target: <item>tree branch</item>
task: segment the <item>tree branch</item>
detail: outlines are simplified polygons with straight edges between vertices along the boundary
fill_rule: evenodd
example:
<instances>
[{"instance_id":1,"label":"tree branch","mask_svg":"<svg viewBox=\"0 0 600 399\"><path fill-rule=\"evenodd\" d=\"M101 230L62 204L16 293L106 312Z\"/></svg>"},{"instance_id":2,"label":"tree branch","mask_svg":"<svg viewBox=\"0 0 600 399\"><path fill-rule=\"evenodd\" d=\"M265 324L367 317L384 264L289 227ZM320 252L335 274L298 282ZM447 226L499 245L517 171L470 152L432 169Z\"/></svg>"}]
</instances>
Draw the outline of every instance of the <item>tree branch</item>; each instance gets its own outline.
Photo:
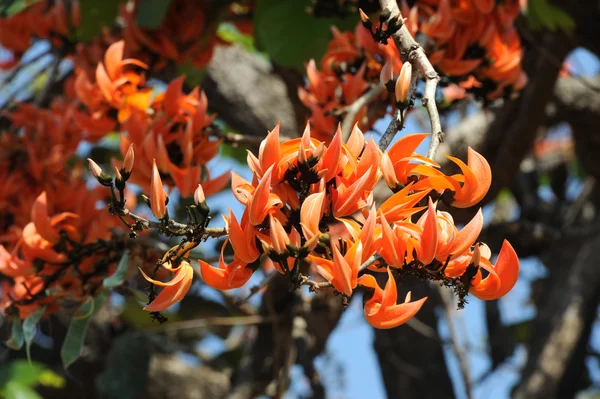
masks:
<instances>
[{"instance_id":1,"label":"tree branch","mask_svg":"<svg viewBox=\"0 0 600 399\"><path fill-rule=\"evenodd\" d=\"M411 35L407 28L403 25L392 37L402 57L410 62L414 71L417 71L424 77L426 84L422 101L428 113L430 121L432 135L430 145L426 156L432 159L435 157L439 145L443 140L444 134L442 130L441 123L435 100L435 96L437 85L440 79L439 75L429 61L423 49ZM402 20L402 16L395 0L379 0L381 10L390 10L390 18L398 16L398 20Z\"/></svg>"}]
</instances>

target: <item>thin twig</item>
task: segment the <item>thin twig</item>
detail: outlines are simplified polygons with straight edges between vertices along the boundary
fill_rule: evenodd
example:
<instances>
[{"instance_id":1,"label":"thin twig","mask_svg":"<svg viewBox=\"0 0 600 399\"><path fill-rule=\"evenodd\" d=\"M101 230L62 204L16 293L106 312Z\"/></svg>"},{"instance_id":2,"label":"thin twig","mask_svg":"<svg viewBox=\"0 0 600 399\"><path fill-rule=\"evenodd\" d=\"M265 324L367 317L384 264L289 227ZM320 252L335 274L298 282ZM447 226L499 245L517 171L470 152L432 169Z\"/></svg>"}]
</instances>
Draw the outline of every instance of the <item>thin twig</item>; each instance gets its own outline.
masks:
<instances>
[{"instance_id":1,"label":"thin twig","mask_svg":"<svg viewBox=\"0 0 600 399\"><path fill-rule=\"evenodd\" d=\"M372 87L360 97L351 104L341 110L346 113L341 125L343 142L347 141L351 133L354 122L357 115L360 110L383 92L385 88L381 83L378 83Z\"/></svg>"},{"instance_id":2,"label":"thin twig","mask_svg":"<svg viewBox=\"0 0 600 399\"><path fill-rule=\"evenodd\" d=\"M224 317L210 317L202 319L190 320L178 322L174 322L158 325L154 328L150 330L161 331L168 331L204 328L214 326L226 326L251 325L271 323L275 321L276 317L272 316L254 315L248 315L244 316Z\"/></svg>"},{"instance_id":3,"label":"thin twig","mask_svg":"<svg viewBox=\"0 0 600 399\"><path fill-rule=\"evenodd\" d=\"M579 195L567 210L564 217L563 222L563 229L572 225L575 221L580 212L588 201L591 194L592 194L595 184L595 177L588 177L584 182L582 190Z\"/></svg>"},{"instance_id":4,"label":"thin twig","mask_svg":"<svg viewBox=\"0 0 600 399\"><path fill-rule=\"evenodd\" d=\"M439 145L443 140L443 133L440 119L435 100L436 88L440 78L428 59L423 49L415 40L411 35L407 28L403 25L397 32L392 35L396 45L402 56L411 63L414 71L418 71L424 78L426 83L422 102L428 112L431 125L431 130L432 134L430 146L427 153L427 157L433 159L437 151ZM402 21L402 16L398 7L396 0L379 0L381 10L390 10L390 18L395 17Z\"/></svg>"},{"instance_id":5,"label":"thin twig","mask_svg":"<svg viewBox=\"0 0 600 399\"><path fill-rule=\"evenodd\" d=\"M319 289L324 288L332 287L331 283L327 281L321 282L317 282L308 278L307 276L301 276L303 275L300 276L301 282L300 280L300 285L304 285L308 286L311 292L317 292Z\"/></svg>"},{"instance_id":6,"label":"thin twig","mask_svg":"<svg viewBox=\"0 0 600 399\"><path fill-rule=\"evenodd\" d=\"M159 229L165 229L171 234L178 236L183 236L193 232L193 227L189 225L183 224L170 219L166 225L160 222L151 221L130 211L126 208L118 209L120 208L115 208L115 213L119 216L128 217L141 224L144 229L152 228ZM227 235L226 227L218 228L203 228L203 232L206 237L218 238Z\"/></svg>"},{"instance_id":7,"label":"thin twig","mask_svg":"<svg viewBox=\"0 0 600 399\"><path fill-rule=\"evenodd\" d=\"M469 369L466 357L464 355L463 351L458 344L457 335L450 312L451 307L448 298L449 292L442 287L438 287L440 297L442 304L442 308L444 312L450 335L450 344L459 364L459 370L463 379L467 398L472 399L473 398L471 381L469 375Z\"/></svg>"},{"instance_id":8,"label":"thin twig","mask_svg":"<svg viewBox=\"0 0 600 399\"><path fill-rule=\"evenodd\" d=\"M381 255L377 253L373 255L362 264L359 268L359 273L375 263L381 261L382 259Z\"/></svg>"},{"instance_id":9,"label":"thin twig","mask_svg":"<svg viewBox=\"0 0 600 399\"><path fill-rule=\"evenodd\" d=\"M380 139L378 144L380 151L385 151L390 144L393 140L398 131L402 130L403 124L402 110L398 109L395 113L391 121L386 130Z\"/></svg>"}]
</instances>

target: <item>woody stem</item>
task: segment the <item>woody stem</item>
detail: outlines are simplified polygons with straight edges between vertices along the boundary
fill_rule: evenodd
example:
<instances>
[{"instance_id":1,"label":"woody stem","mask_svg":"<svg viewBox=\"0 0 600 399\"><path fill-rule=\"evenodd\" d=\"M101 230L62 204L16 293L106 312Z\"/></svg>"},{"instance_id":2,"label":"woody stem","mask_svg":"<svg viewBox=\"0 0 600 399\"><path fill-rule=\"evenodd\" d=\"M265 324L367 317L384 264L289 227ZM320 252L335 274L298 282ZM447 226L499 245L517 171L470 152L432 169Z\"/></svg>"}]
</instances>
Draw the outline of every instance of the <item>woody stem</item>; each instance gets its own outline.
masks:
<instances>
[{"instance_id":1,"label":"woody stem","mask_svg":"<svg viewBox=\"0 0 600 399\"><path fill-rule=\"evenodd\" d=\"M435 156L439 145L443 140L444 134L441 127L441 123L435 100L435 96L437 85L440 79L438 74L428 59L422 47L413 38L404 24L392 37L402 57L411 63L414 71L418 71L424 78L426 83L422 102L428 113L430 121L432 135L430 145L426 156L432 160ZM402 16L398 7L396 0L379 0L381 10L390 10L390 18L395 17L401 20Z\"/></svg>"}]
</instances>

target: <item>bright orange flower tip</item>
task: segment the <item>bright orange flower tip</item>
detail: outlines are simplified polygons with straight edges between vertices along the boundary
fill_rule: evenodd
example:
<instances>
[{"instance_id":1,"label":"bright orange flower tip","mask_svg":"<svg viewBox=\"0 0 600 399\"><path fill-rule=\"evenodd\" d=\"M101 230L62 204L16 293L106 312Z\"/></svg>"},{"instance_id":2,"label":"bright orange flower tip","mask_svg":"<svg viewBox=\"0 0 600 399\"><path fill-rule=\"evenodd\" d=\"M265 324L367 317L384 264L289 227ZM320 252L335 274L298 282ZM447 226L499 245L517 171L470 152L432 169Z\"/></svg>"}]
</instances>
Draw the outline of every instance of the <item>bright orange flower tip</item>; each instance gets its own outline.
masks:
<instances>
[{"instance_id":1,"label":"bright orange flower tip","mask_svg":"<svg viewBox=\"0 0 600 399\"><path fill-rule=\"evenodd\" d=\"M388 329L400 326L412 318L421 308L427 297L411 302L411 293L409 292L406 297L404 303L396 304L397 298L397 289L395 280L390 270L388 268L388 280L383 291L377 284L373 275L362 275L358 282L361 285L374 289L373 296L365 302L364 309L364 314L366 319L373 327L381 329Z\"/></svg>"},{"instance_id":2,"label":"bright orange flower tip","mask_svg":"<svg viewBox=\"0 0 600 399\"><path fill-rule=\"evenodd\" d=\"M166 212L166 202L167 196L165 191L163 185L155 160L153 160L153 167L151 183L151 196L150 198L151 210L153 214L157 219L161 219L165 216Z\"/></svg>"},{"instance_id":3,"label":"bright orange flower tip","mask_svg":"<svg viewBox=\"0 0 600 399\"><path fill-rule=\"evenodd\" d=\"M145 279L151 283L163 287L163 289L153 301L143 308L145 311L156 312L161 311L182 300L189 290L191 286L194 272L192 267L188 261L182 261L180 266L175 271L175 275L172 280L165 282L158 281L153 279L148 276L140 269L140 271Z\"/></svg>"},{"instance_id":4,"label":"bright orange flower tip","mask_svg":"<svg viewBox=\"0 0 600 399\"><path fill-rule=\"evenodd\" d=\"M519 259L512 245L505 239L498 257L496 264L493 268L495 275L491 273L477 285L472 285L470 291L475 297L484 300L491 300L498 299L507 294L515 285L519 275L520 265ZM488 279L499 279L499 284L486 284Z\"/></svg>"},{"instance_id":5,"label":"bright orange flower tip","mask_svg":"<svg viewBox=\"0 0 600 399\"><path fill-rule=\"evenodd\" d=\"M468 149L468 166L458 158L446 156L458 165L464 174L464 182L462 186L455 191L453 206L459 208L466 208L474 205L481 201L488 191L491 184L492 175L490 165L484 157L470 147Z\"/></svg>"}]
</instances>

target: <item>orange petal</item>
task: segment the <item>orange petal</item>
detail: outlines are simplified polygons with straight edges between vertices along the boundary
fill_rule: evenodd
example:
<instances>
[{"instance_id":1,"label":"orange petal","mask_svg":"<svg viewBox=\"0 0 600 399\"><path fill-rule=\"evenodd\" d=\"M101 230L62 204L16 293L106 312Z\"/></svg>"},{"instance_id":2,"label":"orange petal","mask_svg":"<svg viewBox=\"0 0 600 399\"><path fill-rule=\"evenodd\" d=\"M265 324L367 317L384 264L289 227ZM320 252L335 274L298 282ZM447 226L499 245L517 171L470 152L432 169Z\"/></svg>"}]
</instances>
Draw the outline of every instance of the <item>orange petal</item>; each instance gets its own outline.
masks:
<instances>
[{"instance_id":1,"label":"orange petal","mask_svg":"<svg viewBox=\"0 0 600 399\"><path fill-rule=\"evenodd\" d=\"M59 233L51 224L51 220L48 215L47 193L44 191L37 197L32 206L31 213L31 219L41 237L50 242L55 243L59 241Z\"/></svg>"},{"instance_id":2,"label":"orange petal","mask_svg":"<svg viewBox=\"0 0 600 399\"><path fill-rule=\"evenodd\" d=\"M174 280L178 281L171 285L166 286L151 303L144 307L144 310L152 312L160 311L165 309L177 302L181 301L190 289L193 279L194 270L189 263L185 262L185 264L177 270Z\"/></svg>"},{"instance_id":3,"label":"orange petal","mask_svg":"<svg viewBox=\"0 0 600 399\"><path fill-rule=\"evenodd\" d=\"M511 244L506 240L504 240L503 245L499 254L494 270L500 280L500 287L494 292L478 292L477 287L472 287L471 291L478 299L487 300L497 299L503 296L513 288L518 278L520 266L519 265L519 259ZM486 279L492 275L490 274Z\"/></svg>"},{"instance_id":4,"label":"orange petal","mask_svg":"<svg viewBox=\"0 0 600 399\"><path fill-rule=\"evenodd\" d=\"M419 259L425 266L432 262L435 257L438 244L438 227L436 211L433 201L429 197L429 205L426 214L420 242L421 246L421 252L419 255Z\"/></svg>"},{"instance_id":5,"label":"orange petal","mask_svg":"<svg viewBox=\"0 0 600 399\"><path fill-rule=\"evenodd\" d=\"M314 236L319 234L319 224L323 214L323 205L325 197L325 192L318 192L320 193L312 194L307 197L302 205L300 213L300 222L304 236L309 240Z\"/></svg>"},{"instance_id":6,"label":"orange petal","mask_svg":"<svg viewBox=\"0 0 600 399\"><path fill-rule=\"evenodd\" d=\"M461 229L455 236L452 241L452 247L449 252L452 256L453 259L463 255L475 242L482 230L484 221L481 209L479 209L477 213L470 222Z\"/></svg>"},{"instance_id":7,"label":"orange petal","mask_svg":"<svg viewBox=\"0 0 600 399\"><path fill-rule=\"evenodd\" d=\"M157 219L161 219L165 216L166 212L166 200L167 196L163 186L162 182L155 160L153 160L153 169L151 183L151 196L150 198L151 210L153 214Z\"/></svg>"}]
</instances>

